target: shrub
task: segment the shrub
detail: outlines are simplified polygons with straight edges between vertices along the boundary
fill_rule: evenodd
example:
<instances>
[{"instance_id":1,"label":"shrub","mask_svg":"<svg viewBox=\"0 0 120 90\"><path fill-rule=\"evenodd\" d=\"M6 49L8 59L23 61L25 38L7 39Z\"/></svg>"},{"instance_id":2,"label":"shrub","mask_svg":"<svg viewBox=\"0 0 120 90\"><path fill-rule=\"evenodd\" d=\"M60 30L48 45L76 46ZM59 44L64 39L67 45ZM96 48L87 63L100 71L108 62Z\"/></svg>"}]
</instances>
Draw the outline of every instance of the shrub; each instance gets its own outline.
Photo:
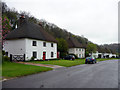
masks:
<instances>
[{"instance_id":1,"label":"shrub","mask_svg":"<svg viewBox=\"0 0 120 90\"><path fill-rule=\"evenodd\" d=\"M10 62L10 58L7 56L2 56L2 62Z\"/></svg>"},{"instance_id":2,"label":"shrub","mask_svg":"<svg viewBox=\"0 0 120 90\"><path fill-rule=\"evenodd\" d=\"M33 57L31 57L30 61L34 61L35 58Z\"/></svg>"},{"instance_id":3,"label":"shrub","mask_svg":"<svg viewBox=\"0 0 120 90\"><path fill-rule=\"evenodd\" d=\"M65 52L61 52L60 54L60 58L64 58L67 54Z\"/></svg>"}]
</instances>

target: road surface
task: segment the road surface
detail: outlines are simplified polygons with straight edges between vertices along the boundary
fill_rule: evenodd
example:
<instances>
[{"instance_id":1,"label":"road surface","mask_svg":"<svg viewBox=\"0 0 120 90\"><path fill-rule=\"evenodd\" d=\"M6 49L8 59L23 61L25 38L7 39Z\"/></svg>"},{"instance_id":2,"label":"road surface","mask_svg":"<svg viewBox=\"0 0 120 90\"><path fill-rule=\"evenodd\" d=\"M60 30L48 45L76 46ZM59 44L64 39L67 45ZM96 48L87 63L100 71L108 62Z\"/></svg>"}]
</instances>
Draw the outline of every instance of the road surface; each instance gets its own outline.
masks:
<instances>
[{"instance_id":1,"label":"road surface","mask_svg":"<svg viewBox=\"0 0 120 90\"><path fill-rule=\"evenodd\" d=\"M9 80L3 82L3 88L118 88L118 60L109 60L107 61L103 61L99 62L96 64L87 64L75 66L66 68L64 67L55 69L51 71L35 74L18 78Z\"/></svg>"}]
</instances>

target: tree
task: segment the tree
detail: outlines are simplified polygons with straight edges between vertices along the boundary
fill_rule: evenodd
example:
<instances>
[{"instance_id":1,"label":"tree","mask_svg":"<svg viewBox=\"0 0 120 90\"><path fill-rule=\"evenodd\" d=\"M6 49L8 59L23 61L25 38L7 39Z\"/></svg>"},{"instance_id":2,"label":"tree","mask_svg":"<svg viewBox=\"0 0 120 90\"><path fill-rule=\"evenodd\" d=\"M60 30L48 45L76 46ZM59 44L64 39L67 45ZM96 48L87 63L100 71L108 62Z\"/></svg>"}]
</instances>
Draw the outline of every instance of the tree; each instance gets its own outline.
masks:
<instances>
[{"instance_id":1,"label":"tree","mask_svg":"<svg viewBox=\"0 0 120 90\"><path fill-rule=\"evenodd\" d=\"M65 40L61 38L57 38L58 44L57 48L60 53L60 57L63 57L67 54L68 50L68 45L66 41L67 40Z\"/></svg>"},{"instance_id":2,"label":"tree","mask_svg":"<svg viewBox=\"0 0 120 90\"><path fill-rule=\"evenodd\" d=\"M96 44L94 44L90 42L89 42L87 46L87 49L88 53L92 53L91 54L95 52L96 52L97 48Z\"/></svg>"}]
</instances>

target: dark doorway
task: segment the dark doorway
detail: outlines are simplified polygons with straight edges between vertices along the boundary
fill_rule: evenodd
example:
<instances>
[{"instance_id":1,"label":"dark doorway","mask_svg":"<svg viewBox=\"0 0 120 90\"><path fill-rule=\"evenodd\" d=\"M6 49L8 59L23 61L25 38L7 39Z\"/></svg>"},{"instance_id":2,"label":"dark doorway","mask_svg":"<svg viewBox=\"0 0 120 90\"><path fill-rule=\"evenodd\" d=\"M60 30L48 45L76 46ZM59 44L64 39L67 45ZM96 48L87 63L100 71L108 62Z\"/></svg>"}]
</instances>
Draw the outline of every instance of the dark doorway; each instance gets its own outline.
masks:
<instances>
[{"instance_id":1,"label":"dark doorway","mask_svg":"<svg viewBox=\"0 0 120 90\"><path fill-rule=\"evenodd\" d=\"M98 58L101 58L103 56L100 54L98 54Z\"/></svg>"},{"instance_id":2,"label":"dark doorway","mask_svg":"<svg viewBox=\"0 0 120 90\"><path fill-rule=\"evenodd\" d=\"M109 55L106 55L106 58L109 58Z\"/></svg>"}]
</instances>

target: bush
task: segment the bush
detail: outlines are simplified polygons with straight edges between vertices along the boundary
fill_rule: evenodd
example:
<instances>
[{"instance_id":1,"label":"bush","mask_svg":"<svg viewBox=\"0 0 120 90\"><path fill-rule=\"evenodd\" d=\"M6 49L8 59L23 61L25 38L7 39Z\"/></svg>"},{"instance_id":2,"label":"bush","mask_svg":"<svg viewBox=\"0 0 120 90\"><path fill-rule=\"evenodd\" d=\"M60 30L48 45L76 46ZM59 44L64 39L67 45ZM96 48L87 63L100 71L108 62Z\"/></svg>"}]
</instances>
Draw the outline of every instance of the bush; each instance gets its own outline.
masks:
<instances>
[{"instance_id":1,"label":"bush","mask_svg":"<svg viewBox=\"0 0 120 90\"><path fill-rule=\"evenodd\" d=\"M64 58L67 54L68 53L62 52L60 54L60 58Z\"/></svg>"},{"instance_id":2,"label":"bush","mask_svg":"<svg viewBox=\"0 0 120 90\"><path fill-rule=\"evenodd\" d=\"M70 55L74 55L76 60L77 58L78 60L78 56L74 54L67 54Z\"/></svg>"},{"instance_id":3,"label":"bush","mask_svg":"<svg viewBox=\"0 0 120 90\"><path fill-rule=\"evenodd\" d=\"M2 62L10 62L10 58L7 56L2 56Z\"/></svg>"},{"instance_id":4,"label":"bush","mask_svg":"<svg viewBox=\"0 0 120 90\"><path fill-rule=\"evenodd\" d=\"M31 57L30 61L34 61L35 58L33 57Z\"/></svg>"}]
</instances>

